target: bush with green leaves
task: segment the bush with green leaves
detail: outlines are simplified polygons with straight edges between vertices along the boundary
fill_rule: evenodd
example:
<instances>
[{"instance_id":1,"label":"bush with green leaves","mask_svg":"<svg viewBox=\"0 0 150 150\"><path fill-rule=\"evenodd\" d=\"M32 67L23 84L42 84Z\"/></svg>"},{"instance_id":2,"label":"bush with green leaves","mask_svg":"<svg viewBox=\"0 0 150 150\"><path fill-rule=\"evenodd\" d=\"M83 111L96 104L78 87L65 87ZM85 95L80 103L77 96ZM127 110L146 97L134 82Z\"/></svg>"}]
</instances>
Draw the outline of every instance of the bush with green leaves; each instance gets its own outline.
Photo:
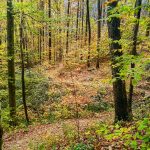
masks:
<instances>
[{"instance_id":1,"label":"bush with green leaves","mask_svg":"<svg viewBox=\"0 0 150 150\"><path fill-rule=\"evenodd\" d=\"M43 75L34 71L28 70L25 73L25 83L26 101L30 118L33 118L33 111L35 115L35 112L39 115L40 112L42 112L41 105L46 101L49 99L48 91L49 89L49 85L50 83L48 78L47 78ZM9 127L9 122L10 120L9 115L8 96L7 82L7 78L6 77L4 81L3 79L2 85L0 82L0 96L2 104L2 112L3 126L7 128ZM24 122L24 114L24 110L22 96L22 86L21 77L21 73L18 68L16 71L16 97L17 115L18 121ZM1 77L3 77L2 75Z\"/></svg>"},{"instance_id":2,"label":"bush with green leaves","mask_svg":"<svg viewBox=\"0 0 150 150\"><path fill-rule=\"evenodd\" d=\"M25 74L25 81L26 91L26 95L27 105L34 109L38 109L41 104L45 102L44 101L48 100L49 97L48 96L49 80L41 74L31 71L27 71ZM19 71L16 78L17 79L16 81L17 97L17 102L18 106L22 104L21 87L21 79L19 78L21 75Z\"/></svg>"},{"instance_id":3,"label":"bush with green leaves","mask_svg":"<svg viewBox=\"0 0 150 150\"><path fill-rule=\"evenodd\" d=\"M63 126L63 136L64 134L63 138L62 135L57 136L53 136L51 135L45 139L44 137L43 139L45 147L45 150L54 149L54 150L58 149L73 150L86 150L107 149L128 149L139 150L137 149L144 150L149 150L150 146L150 116L148 117L143 119L139 121L135 121L130 123L126 122L119 122L116 124L112 125L106 124L101 122L93 125L79 132L79 139L78 136L78 131L76 126L64 125ZM43 143L42 140L41 143Z\"/></svg>"},{"instance_id":4,"label":"bush with green leaves","mask_svg":"<svg viewBox=\"0 0 150 150\"><path fill-rule=\"evenodd\" d=\"M96 113L108 110L111 106L109 103L104 100L104 96L105 96L107 92L105 88L100 87L97 92L97 94L91 97L93 101L85 106L85 110L86 109L93 112L98 112Z\"/></svg>"}]
</instances>

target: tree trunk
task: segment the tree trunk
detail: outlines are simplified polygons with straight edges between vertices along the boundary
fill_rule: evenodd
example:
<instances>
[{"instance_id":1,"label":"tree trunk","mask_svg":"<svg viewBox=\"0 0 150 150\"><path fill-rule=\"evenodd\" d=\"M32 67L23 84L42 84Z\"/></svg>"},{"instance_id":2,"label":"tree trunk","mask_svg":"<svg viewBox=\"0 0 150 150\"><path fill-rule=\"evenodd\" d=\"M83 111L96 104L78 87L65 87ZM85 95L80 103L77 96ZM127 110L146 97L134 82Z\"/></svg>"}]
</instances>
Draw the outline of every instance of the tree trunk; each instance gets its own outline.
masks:
<instances>
[{"instance_id":1,"label":"tree trunk","mask_svg":"<svg viewBox=\"0 0 150 150\"><path fill-rule=\"evenodd\" d=\"M26 47L25 46L25 38L23 30L24 25L24 21L23 17L24 13L22 12L21 11L21 16L20 20L21 18L20 23L20 44L21 58L21 67L22 71L21 75L22 85L22 95L23 103L25 114L26 120L28 124L29 122L28 114L27 110L26 99L25 84L25 71L24 56L24 51ZM23 0L20 1L23 2Z\"/></svg>"},{"instance_id":2,"label":"tree trunk","mask_svg":"<svg viewBox=\"0 0 150 150\"><path fill-rule=\"evenodd\" d=\"M38 39L39 41L38 40L39 49L38 47L39 55L39 60L41 65L42 61L43 57L42 58L44 51L44 27L40 27L39 31L39 35ZM44 1L42 0L40 0L39 6L39 10L42 11L44 11ZM42 25L42 22L41 23Z\"/></svg>"},{"instance_id":3,"label":"tree trunk","mask_svg":"<svg viewBox=\"0 0 150 150\"><path fill-rule=\"evenodd\" d=\"M51 62L52 58L52 50L51 52L52 48L52 37L51 24L51 20L50 21L49 30L49 62ZM48 0L48 5L49 9L48 7L49 11L49 20L50 18L51 19L51 0Z\"/></svg>"},{"instance_id":4,"label":"tree trunk","mask_svg":"<svg viewBox=\"0 0 150 150\"><path fill-rule=\"evenodd\" d=\"M2 109L1 106L1 101L0 104L0 150L2 150L3 138L3 132L2 121L2 117L1 119L2 115L1 117L2 112L1 114Z\"/></svg>"},{"instance_id":5,"label":"tree trunk","mask_svg":"<svg viewBox=\"0 0 150 150\"><path fill-rule=\"evenodd\" d=\"M90 53L91 39L91 29L90 18L89 5L89 0L85 1L87 2L87 20L88 34L88 52L87 63L87 67L90 67Z\"/></svg>"},{"instance_id":6,"label":"tree trunk","mask_svg":"<svg viewBox=\"0 0 150 150\"><path fill-rule=\"evenodd\" d=\"M67 29L66 42L66 54L68 54L69 44L69 32L70 20L69 15L70 17L70 0L68 0L68 4L67 13Z\"/></svg>"},{"instance_id":7,"label":"tree trunk","mask_svg":"<svg viewBox=\"0 0 150 150\"><path fill-rule=\"evenodd\" d=\"M83 42L84 28L84 0L82 0L82 11L81 16L82 14L81 20L82 18L81 25L81 49L83 46Z\"/></svg>"},{"instance_id":8,"label":"tree trunk","mask_svg":"<svg viewBox=\"0 0 150 150\"><path fill-rule=\"evenodd\" d=\"M38 49L39 61L41 65L42 61L41 58L42 60L42 43L41 45L42 41L42 37L41 39L42 31L43 30L39 29L38 36Z\"/></svg>"},{"instance_id":9,"label":"tree trunk","mask_svg":"<svg viewBox=\"0 0 150 150\"><path fill-rule=\"evenodd\" d=\"M2 140L3 134L3 129L0 123L0 150L2 150L3 138Z\"/></svg>"},{"instance_id":10,"label":"tree trunk","mask_svg":"<svg viewBox=\"0 0 150 150\"><path fill-rule=\"evenodd\" d=\"M14 54L14 16L12 0L7 0L7 44L8 60L8 84L9 100L10 116L11 120L10 124L14 126L15 124L16 126L16 107L15 90L15 74L14 57L15 57Z\"/></svg>"},{"instance_id":11,"label":"tree trunk","mask_svg":"<svg viewBox=\"0 0 150 150\"><path fill-rule=\"evenodd\" d=\"M78 33L79 21L79 4L80 6L79 0L78 0L77 7L77 11L76 24L76 43L78 39Z\"/></svg>"},{"instance_id":12,"label":"tree trunk","mask_svg":"<svg viewBox=\"0 0 150 150\"><path fill-rule=\"evenodd\" d=\"M150 11L149 13L149 23L147 25L146 32L146 36L149 37L150 35Z\"/></svg>"},{"instance_id":13,"label":"tree trunk","mask_svg":"<svg viewBox=\"0 0 150 150\"><path fill-rule=\"evenodd\" d=\"M137 10L135 11L134 16L136 19L136 21L133 28L133 44L132 46L131 55L136 56L137 54L137 49L136 51L137 47L136 49L137 45L137 37L139 29L139 22L141 11L142 0L136 0L135 7L136 10L138 8L138 12ZM128 109L130 118L131 120L133 115L132 112L132 106L133 92L134 88L133 83L134 78L133 75L130 79L129 95L128 98ZM131 68L133 71L135 67L135 63L131 63Z\"/></svg>"},{"instance_id":14,"label":"tree trunk","mask_svg":"<svg viewBox=\"0 0 150 150\"><path fill-rule=\"evenodd\" d=\"M97 54L98 52L97 57L96 68L99 68L99 59L100 55L99 57L100 53L99 55L100 51L100 45L101 31L101 21L102 7L102 2L101 4L100 0L98 0L97 3L98 15L97 20L98 18L97 29Z\"/></svg>"},{"instance_id":15,"label":"tree trunk","mask_svg":"<svg viewBox=\"0 0 150 150\"><path fill-rule=\"evenodd\" d=\"M111 17L109 21L108 19L107 25L108 23L108 33L109 37L111 40L110 46L110 50L112 65L112 76L114 81L113 82L113 90L115 106L115 122L122 120L124 121L128 120L129 115L128 117L127 101L127 97L126 92L125 83L121 78L119 74L119 72L122 66L117 64L119 63L116 58L122 56L121 46L117 41L121 39L120 26L120 18L116 17ZM113 1L108 4L108 9L109 7L108 14L108 18L111 14L111 11L115 8L117 7L118 1L118 0L114 1Z\"/></svg>"}]
</instances>

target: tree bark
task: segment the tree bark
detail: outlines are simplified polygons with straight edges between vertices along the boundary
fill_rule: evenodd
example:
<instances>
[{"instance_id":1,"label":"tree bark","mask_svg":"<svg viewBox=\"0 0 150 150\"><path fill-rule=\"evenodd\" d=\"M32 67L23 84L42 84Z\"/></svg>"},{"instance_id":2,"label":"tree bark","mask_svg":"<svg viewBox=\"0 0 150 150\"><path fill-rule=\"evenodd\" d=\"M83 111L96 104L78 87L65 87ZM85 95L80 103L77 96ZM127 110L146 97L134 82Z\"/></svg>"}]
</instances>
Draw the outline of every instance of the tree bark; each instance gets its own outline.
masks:
<instances>
[{"instance_id":1,"label":"tree bark","mask_svg":"<svg viewBox=\"0 0 150 150\"><path fill-rule=\"evenodd\" d=\"M112 65L112 77L114 81L113 82L113 90L115 106L115 122L120 121L120 120L127 121L129 116L128 117L127 101L127 97L126 92L125 83L121 78L119 74L122 66L117 64L120 63L116 58L122 56L121 45L117 42L121 39L120 26L120 18L118 18L114 16L109 19L107 23L108 25L108 33L109 37L111 40L110 46L110 50ZM108 18L111 14L111 11L115 8L117 7L118 1L119 0L117 0L110 2L108 5Z\"/></svg>"},{"instance_id":2,"label":"tree bark","mask_svg":"<svg viewBox=\"0 0 150 150\"><path fill-rule=\"evenodd\" d=\"M24 20L23 18L24 12L21 12L20 23L20 45L21 59L21 70L22 74L21 72L22 87L22 95L24 110L27 123L29 123L28 113L27 110L26 99L26 95L25 88L26 90L25 85L25 71L24 56L24 51L26 47L25 46L25 38L23 30L25 29L23 29L24 25ZM20 1L23 2L23 0Z\"/></svg>"},{"instance_id":3,"label":"tree bark","mask_svg":"<svg viewBox=\"0 0 150 150\"><path fill-rule=\"evenodd\" d=\"M97 68L101 67L99 65L100 49L100 45L101 31L101 21L102 7L102 2L99 1L101 0L97 0L97 5L98 15L97 20L98 18L97 25L97 55L96 68Z\"/></svg>"},{"instance_id":4,"label":"tree bark","mask_svg":"<svg viewBox=\"0 0 150 150\"><path fill-rule=\"evenodd\" d=\"M3 138L2 140L3 134L3 129L1 125L0 126L0 150L2 150Z\"/></svg>"},{"instance_id":5,"label":"tree bark","mask_svg":"<svg viewBox=\"0 0 150 150\"><path fill-rule=\"evenodd\" d=\"M149 17L148 15L149 19L149 23L147 25L146 32L146 36L149 37L150 35L150 11L149 13Z\"/></svg>"},{"instance_id":6,"label":"tree bark","mask_svg":"<svg viewBox=\"0 0 150 150\"><path fill-rule=\"evenodd\" d=\"M81 16L82 14L81 20L82 18L81 25L81 49L83 46L83 42L84 28L84 0L82 0L82 11Z\"/></svg>"},{"instance_id":7,"label":"tree bark","mask_svg":"<svg viewBox=\"0 0 150 150\"><path fill-rule=\"evenodd\" d=\"M79 0L78 0L77 7L77 11L76 24L76 43L78 39L78 33L79 21L79 4L80 6Z\"/></svg>"},{"instance_id":8,"label":"tree bark","mask_svg":"<svg viewBox=\"0 0 150 150\"><path fill-rule=\"evenodd\" d=\"M14 51L14 16L12 0L7 0L7 44L8 60L8 84L9 100L10 116L11 119L10 124L11 125L16 125L16 105L15 88L15 73L14 58L15 60Z\"/></svg>"},{"instance_id":9,"label":"tree bark","mask_svg":"<svg viewBox=\"0 0 150 150\"><path fill-rule=\"evenodd\" d=\"M70 17L70 0L68 0L68 4L67 13L67 29L66 42L66 54L68 54L69 46L69 32L70 20L69 15Z\"/></svg>"},{"instance_id":10,"label":"tree bark","mask_svg":"<svg viewBox=\"0 0 150 150\"><path fill-rule=\"evenodd\" d=\"M3 138L3 132L2 121L2 117L1 119L2 115L1 117L2 112L1 114L2 109L1 106L1 101L0 104L0 150L2 150Z\"/></svg>"},{"instance_id":11,"label":"tree bark","mask_svg":"<svg viewBox=\"0 0 150 150\"><path fill-rule=\"evenodd\" d=\"M87 20L88 34L88 52L87 63L87 67L90 67L90 53L91 39L91 29L90 16L89 4L89 0L86 0L87 6Z\"/></svg>"},{"instance_id":12,"label":"tree bark","mask_svg":"<svg viewBox=\"0 0 150 150\"><path fill-rule=\"evenodd\" d=\"M134 17L136 18L136 21L133 28L133 43L131 53L131 55L136 56L137 54L137 37L139 29L139 21L141 13L141 10L142 0L136 0L135 7L136 11L135 9ZM133 115L132 112L132 106L133 92L134 88L133 83L134 78L135 77L131 76L130 81L129 93L128 100L128 109L130 118L131 120ZM131 69L133 70L135 67L135 63L131 63ZM137 10L138 8L138 12Z\"/></svg>"},{"instance_id":13,"label":"tree bark","mask_svg":"<svg viewBox=\"0 0 150 150\"><path fill-rule=\"evenodd\" d=\"M51 62L52 58L52 37L51 24L51 20L50 21L49 30L49 62ZM48 0L48 6L49 8L48 7L49 11L48 14L49 12L49 20L50 18L51 19L51 0Z\"/></svg>"}]
</instances>

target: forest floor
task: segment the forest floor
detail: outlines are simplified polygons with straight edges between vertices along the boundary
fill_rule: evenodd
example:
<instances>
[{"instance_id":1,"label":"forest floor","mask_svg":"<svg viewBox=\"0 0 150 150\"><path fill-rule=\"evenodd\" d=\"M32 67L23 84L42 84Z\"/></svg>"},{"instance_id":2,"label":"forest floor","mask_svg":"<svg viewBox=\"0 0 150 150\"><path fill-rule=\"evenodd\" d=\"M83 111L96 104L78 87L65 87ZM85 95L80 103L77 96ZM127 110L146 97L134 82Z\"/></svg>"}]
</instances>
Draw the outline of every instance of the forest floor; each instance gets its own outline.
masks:
<instances>
[{"instance_id":1,"label":"forest floor","mask_svg":"<svg viewBox=\"0 0 150 150\"><path fill-rule=\"evenodd\" d=\"M105 97L106 100L112 100L112 96L110 93L111 87L109 82L110 80L111 74L108 62L101 64L101 69L97 70L92 67L88 70L85 65L75 66L72 67L61 64L54 66L49 67L47 63L43 67L44 72L47 77L51 79L56 83L60 84L65 88L69 88L70 92L71 93L66 95L68 96L63 97L62 103L77 103L75 102L77 99L78 103L84 103L82 104L88 103L91 99L90 97L96 93L99 87L104 88L106 88L109 94L106 94ZM33 142L36 141L40 141L41 137L45 136L47 133L60 134L62 133L62 128L63 124L70 125L76 124L76 119L69 119L67 120L61 121L54 123L50 124L38 125L33 126L33 125L29 126L27 131L22 129L22 130L17 131L10 134L6 133L4 136L4 150L27 150L29 145ZM91 118L83 118L79 119L81 130L84 128L88 127L90 125L99 121L111 122L113 120L112 113L108 112L102 112ZM74 97L74 92L77 93Z\"/></svg>"},{"instance_id":2,"label":"forest floor","mask_svg":"<svg viewBox=\"0 0 150 150\"><path fill-rule=\"evenodd\" d=\"M111 75L111 70L109 66L109 63L104 61L100 66L99 70L94 69L94 67L87 69L85 65L75 66L71 67L66 65L61 64L56 66L53 66L49 67L48 65L44 65L43 68L44 73L48 78L53 79L54 82L62 85L62 87L69 89L70 93L63 97L63 99L61 103L66 103L75 104L73 103L85 104L91 101L91 96L96 94L98 89L101 88L101 89L105 88L106 92L104 96L105 102L110 101L108 102L113 103L112 87L110 83ZM33 143L39 141L44 137L51 135L59 135L63 134L63 128L64 124L67 125L75 125L77 121L76 119L66 119L68 120L64 120L49 124L35 125L30 125L27 130L22 129L15 131L11 134L5 133L4 138L4 150L26 150L31 149ZM88 118L82 118L78 119L80 127L80 130L86 128L92 124L100 121L105 122L112 123L114 118L113 116L114 116L112 111L105 111L100 113L99 113L95 116ZM143 82L138 85L138 89L135 95L136 96L138 97L142 95L143 91L145 91L146 89L146 94L150 94L150 90L148 89L141 88L140 84L141 85L145 84L145 82ZM143 87L147 87L147 84Z\"/></svg>"}]
</instances>

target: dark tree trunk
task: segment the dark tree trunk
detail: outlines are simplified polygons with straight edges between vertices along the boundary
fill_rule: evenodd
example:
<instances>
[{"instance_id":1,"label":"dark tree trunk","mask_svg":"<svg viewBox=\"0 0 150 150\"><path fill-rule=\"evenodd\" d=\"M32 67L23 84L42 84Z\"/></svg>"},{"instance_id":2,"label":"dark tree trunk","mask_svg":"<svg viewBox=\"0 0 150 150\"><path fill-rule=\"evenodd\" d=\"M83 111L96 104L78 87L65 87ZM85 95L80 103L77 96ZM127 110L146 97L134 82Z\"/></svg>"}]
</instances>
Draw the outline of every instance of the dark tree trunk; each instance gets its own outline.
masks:
<instances>
[{"instance_id":1,"label":"dark tree trunk","mask_svg":"<svg viewBox=\"0 0 150 150\"><path fill-rule=\"evenodd\" d=\"M1 107L1 101L0 103L0 150L2 150L3 138L3 131L2 122L1 113L2 115L1 110L2 112Z\"/></svg>"},{"instance_id":2,"label":"dark tree trunk","mask_svg":"<svg viewBox=\"0 0 150 150\"><path fill-rule=\"evenodd\" d=\"M91 29L90 18L90 14L89 10L90 12L89 7L89 0L85 1L87 2L87 20L88 34L88 52L87 63L87 67L90 67L90 53L91 39Z\"/></svg>"},{"instance_id":3,"label":"dark tree trunk","mask_svg":"<svg viewBox=\"0 0 150 150\"><path fill-rule=\"evenodd\" d=\"M67 29L66 42L66 52L68 55L69 43L69 32L70 20L69 15L70 17L70 0L68 0L68 4L67 13Z\"/></svg>"},{"instance_id":4,"label":"dark tree trunk","mask_svg":"<svg viewBox=\"0 0 150 150\"><path fill-rule=\"evenodd\" d=\"M0 35L0 47L2 43L2 37ZM2 59L0 59L0 65L2 65ZM0 24L0 26L0 32L2 29Z\"/></svg>"},{"instance_id":5,"label":"dark tree trunk","mask_svg":"<svg viewBox=\"0 0 150 150\"><path fill-rule=\"evenodd\" d=\"M136 19L136 21L133 28L133 44L132 46L131 55L136 56L137 54L137 47L136 49L137 45L137 37L139 29L139 22L141 11L142 0L136 0L135 7L136 10L138 8L138 12L137 10L135 11L134 16ZM130 119L132 119L132 106L133 92L134 88L133 83L134 77L131 77L130 80L129 94L128 99L128 108ZM133 70L135 67L135 63L131 63L131 69Z\"/></svg>"},{"instance_id":6,"label":"dark tree trunk","mask_svg":"<svg viewBox=\"0 0 150 150\"><path fill-rule=\"evenodd\" d=\"M86 12L86 16L85 27L85 46L87 42L88 27L87 22L87 14Z\"/></svg>"},{"instance_id":7,"label":"dark tree trunk","mask_svg":"<svg viewBox=\"0 0 150 150\"><path fill-rule=\"evenodd\" d=\"M24 13L22 11L21 16L20 20L21 18L20 23L20 44L21 58L21 67L22 71L21 75L22 85L22 95L23 103L25 114L26 120L28 124L29 122L28 114L27 110L26 99L25 84L25 71L24 56L24 51L26 47L25 46L25 38L23 30L24 28L23 29L24 25L24 21L23 17ZM23 2L23 0L20 1Z\"/></svg>"},{"instance_id":8,"label":"dark tree trunk","mask_svg":"<svg viewBox=\"0 0 150 150\"><path fill-rule=\"evenodd\" d=\"M44 27L40 27L39 32L39 34L38 41L39 39L38 44L39 57L40 65L42 63L42 59L43 59L42 55L44 51ZM42 0L40 0L39 6L39 10L42 11L44 11L44 1ZM41 23L42 25L42 22Z\"/></svg>"},{"instance_id":9,"label":"dark tree trunk","mask_svg":"<svg viewBox=\"0 0 150 150\"><path fill-rule=\"evenodd\" d=\"M3 134L3 129L1 125L0 126L0 150L2 150L3 138L2 140Z\"/></svg>"},{"instance_id":10,"label":"dark tree trunk","mask_svg":"<svg viewBox=\"0 0 150 150\"><path fill-rule=\"evenodd\" d=\"M14 16L12 0L7 0L7 44L8 60L8 86L9 98L9 102L10 114L11 120L10 124L12 125L16 125L16 107L15 90L15 74L14 57L15 57L14 54Z\"/></svg>"},{"instance_id":11,"label":"dark tree trunk","mask_svg":"<svg viewBox=\"0 0 150 150\"><path fill-rule=\"evenodd\" d=\"M78 34L79 22L79 4L80 6L79 0L78 0L77 7L77 12L76 25L76 42L78 39Z\"/></svg>"},{"instance_id":12,"label":"dark tree trunk","mask_svg":"<svg viewBox=\"0 0 150 150\"><path fill-rule=\"evenodd\" d=\"M121 39L120 26L120 18L115 17L111 17L107 24L108 24L108 33L109 37L111 40L110 46L110 50L112 65L112 76L114 81L113 82L113 90L115 106L115 122L122 120L126 121L128 118L127 100L126 92L125 83L121 78L119 74L120 68L121 70L121 64L120 66L116 65L118 62L116 58L122 56L121 46L117 41ZM117 7L118 1L116 0L117 1L113 1L108 4L108 9L109 7L108 14L108 18L111 14L111 11L115 8Z\"/></svg>"},{"instance_id":13,"label":"dark tree trunk","mask_svg":"<svg viewBox=\"0 0 150 150\"><path fill-rule=\"evenodd\" d=\"M102 2L101 4L100 0L98 0L97 3L98 15L97 20L98 18L97 27L97 54L98 52L97 57L96 68L99 68L99 59L100 55L99 57L100 53L99 55L100 51L100 45L101 31L101 21L102 7Z\"/></svg>"},{"instance_id":14,"label":"dark tree trunk","mask_svg":"<svg viewBox=\"0 0 150 150\"><path fill-rule=\"evenodd\" d=\"M51 20L50 21L49 30L49 62L51 62L52 58L52 50L51 52L52 46L52 38L51 25ZM49 9L48 7L49 11L49 20L50 18L51 19L51 0L48 0L48 5Z\"/></svg>"},{"instance_id":15,"label":"dark tree trunk","mask_svg":"<svg viewBox=\"0 0 150 150\"><path fill-rule=\"evenodd\" d=\"M0 35L0 46L2 43L2 37ZM0 31L2 31L1 24L0 26Z\"/></svg>"},{"instance_id":16,"label":"dark tree trunk","mask_svg":"<svg viewBox=\"0 0 150 150\"><path fill-rule=\"evenodd\" d=\"M149 23L147 25L146 31L146 35L147 37L150 36L150 11L149 13Z\"/></svg>"},{"instance_id":17,"label":"dark tree trunk","mask_svg":"<svg viewBox=\"0 0 150 150\"><path fill-rule=\"evenodd\" d=\"M82 11L81 16L82 14L81 20L82 18L81 25L81 49L83 45L83 41L84 29L84 0L82 0Z\"/></svg>"},{"instance_id":18,"label":"dark tree trunk","mask_svg":"<svg viewBox=\"0 0 150 150\"><path fill-rule=\"evenodd\" d=\"M41 65L42 61L41 58L42 60L42 39L41 34L42 36L42 31L43 30L39 29L38 38L38 49L39 61Z\"/></svg>"}]
</instances>

